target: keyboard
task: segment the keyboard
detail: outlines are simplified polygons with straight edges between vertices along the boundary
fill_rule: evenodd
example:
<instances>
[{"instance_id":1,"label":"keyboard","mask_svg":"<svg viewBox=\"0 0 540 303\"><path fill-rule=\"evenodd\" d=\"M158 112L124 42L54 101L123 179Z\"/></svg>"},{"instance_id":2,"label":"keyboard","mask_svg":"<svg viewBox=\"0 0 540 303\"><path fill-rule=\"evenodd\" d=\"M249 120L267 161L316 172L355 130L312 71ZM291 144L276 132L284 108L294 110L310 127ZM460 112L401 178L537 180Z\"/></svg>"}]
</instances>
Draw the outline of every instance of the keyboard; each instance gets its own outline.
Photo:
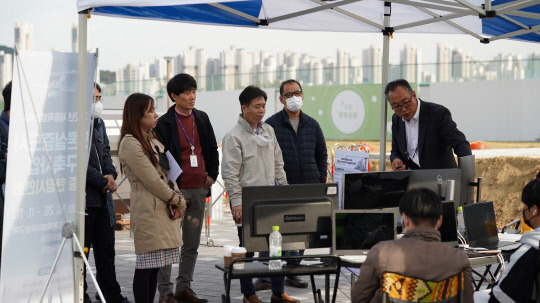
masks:
<instances>
[{"instance_id":1,"label":"keyboard","mask_svg":"<svg viewBox=\"0 0 540 303\"><path fill-rule=\"evenodd\" d=\"M345 256L340 256L341 260L345 262L352 263L362 263L366 260L367 256L368 255L343 255Z\"/></svg>"},{"instance_id":2,"label":"keyboard","mask_svg":"<svg viewBox=\"0 0 540 303\"><path fill-rule=\"evenodd\" d=\"M521 243L513 241L498 241L500 242L491 243L487 243L479 245L480 246L484 248L496 250L495 249L505 250L505 251L518 249L517 248L521 245Z\"/></svg>"}]
</instances>

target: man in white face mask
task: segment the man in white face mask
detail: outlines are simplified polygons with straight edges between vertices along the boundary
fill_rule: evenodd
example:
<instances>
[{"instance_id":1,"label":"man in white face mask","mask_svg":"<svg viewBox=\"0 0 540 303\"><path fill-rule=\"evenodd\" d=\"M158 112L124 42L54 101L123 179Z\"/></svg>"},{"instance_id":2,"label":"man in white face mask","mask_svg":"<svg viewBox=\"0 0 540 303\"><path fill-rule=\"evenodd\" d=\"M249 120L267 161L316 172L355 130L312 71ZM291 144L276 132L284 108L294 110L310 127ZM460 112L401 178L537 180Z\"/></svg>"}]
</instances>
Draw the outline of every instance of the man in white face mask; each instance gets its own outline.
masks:
<instances>
[{"instance_id":1,"label":"man in white face mask","mask_svg":"<svg viewBox=\"0 0 540 303\"><path fill-rule=\"evenodd\" d=\"M117 173L110 154L110 147L104 123L100 117L103 111L101 88L96 82L94 89L92 117L94 121L94 128L91 143L89 160L87 169L86 188L85 244L88 248L93 247L93 252L96 265L97 281L107 302L129 303L128 299L121 294L121 289L116 277L114 260L115 252L115 210L111 193L117 192L116 177ZM84 302L92 302L87 292L86 274L85 276L84 292Z\"/></svg>"},{"instance_id":2,"label":"man in white face mask","mask_svg":"<svg viewBox=\"0 0 540 303\"><path fill-rule=\"evenodd\" d=\"M265 121L274 128L276 137L283 154L284 168L287 178L289 184L326 183L327 173L327 157L326 142L322 131L318 122L314 119L301 111L304 96L302 88L298 81L293 79L282 82L280 86L280 102L284 105L283 110L275 114ZM302 288L308 287L308 283L296 276L285 279L285 284L293 287ZM258 281L257 285L259 289L264 289L269 284L263 279ZM300 255L304 252L300 250Z\"/></svg>"}]
</instances>

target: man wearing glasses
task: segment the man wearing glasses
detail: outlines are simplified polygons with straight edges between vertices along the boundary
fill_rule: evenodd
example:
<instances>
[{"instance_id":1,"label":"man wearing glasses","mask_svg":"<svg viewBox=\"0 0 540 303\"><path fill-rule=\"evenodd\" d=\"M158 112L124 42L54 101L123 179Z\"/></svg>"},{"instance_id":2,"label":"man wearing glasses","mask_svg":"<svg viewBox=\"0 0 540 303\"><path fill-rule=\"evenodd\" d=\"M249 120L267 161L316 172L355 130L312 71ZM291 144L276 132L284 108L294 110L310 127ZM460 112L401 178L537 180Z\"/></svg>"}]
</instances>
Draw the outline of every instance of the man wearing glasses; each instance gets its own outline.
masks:
<instances>
[{"instance_id":1,"label":"man wearing glasses","mask_svg":"<svg viewBox=\"0 0 540 303\"><path fill-rule=\"evenodd\" d=\"M274 128L277 140L282 151L286 176L289 184L326 183L327 173L327 157L326 142L322 131L318 122L314 119L301 111L303 103L303 92L300 83L295 80L291 79L281 83L280 88L280 101L284 106L283 110L275 114L265 121ZM299 288L305 288L309 284L303 281L297 276L286 277L285 284L287 285ZM269 287L270 283L265 283L260 280L256 285L261 289L265 289L264 284Z\"/></svg>"},{"instance_id":2,"label":"man wearing glasses","mask_svg":"<svg viewBox=\"0 0 540 303\"><path fill-rule=\"evenodd\" d=\"M454 153L459 157L467 156L472 154L470 146L464 134L457 129L457 125L452 119L450 111L444 106L420 100L407 81L402 79L389 82L385 89L385 96L394 112L392 119L392 148L390 158L393 170L418 169L432 169L453 168L457 167L454 157Z\"/></svg>"}]
</instances>

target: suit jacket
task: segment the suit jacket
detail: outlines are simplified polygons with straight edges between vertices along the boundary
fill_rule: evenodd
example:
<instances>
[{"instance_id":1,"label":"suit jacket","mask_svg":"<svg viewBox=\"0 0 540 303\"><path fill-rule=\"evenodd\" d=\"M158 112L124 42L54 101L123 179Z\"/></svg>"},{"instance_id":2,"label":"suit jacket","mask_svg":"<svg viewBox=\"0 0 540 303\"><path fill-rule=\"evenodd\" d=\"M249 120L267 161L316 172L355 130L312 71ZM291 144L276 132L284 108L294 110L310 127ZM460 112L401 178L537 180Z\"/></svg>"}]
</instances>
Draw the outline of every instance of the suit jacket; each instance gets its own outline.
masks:
<instances>
[{"instance_id":1,"label":"suit jacket","mask_svg":"<svg viewBox=\"0 0 540 303\"><path fill-rule=\"evenodd\" d=\"M195 121L195 126L197 130L201 144L205 167L209 177L216 181L219 171L219 156L217 143L213 129L207 114L205 112L195 109L192 110ZM175 114L175 104L169 108L166 114L160 117L154 131L158 138L163 144L166 150L170 151L172 155L179 164L180 162L180 139ZM180 188L180 176L177 180L178 185ZM207 196L211 196L211 190L209 190Z\"/></svg>"},{"instance_id":2,"label":"suit jacket","mask_svg":"<svg viewBox=\"0 0 540 303\"><path fill-rule=\"evenodd\" d=\"M472 154L470 146L463 133L457 129L457 125L452 119L450 111L444 106L420 100L421 102L419 117L418 152L420 165L421 169L432 169L455 168L457 167L454 157L454 152L459 157L467 156ZM407 150L405 123L395 112L392 118L392 147L390 159L392 161L397 158L401 159L404 163L408 159Z\"/></svg>"}]
</instances>

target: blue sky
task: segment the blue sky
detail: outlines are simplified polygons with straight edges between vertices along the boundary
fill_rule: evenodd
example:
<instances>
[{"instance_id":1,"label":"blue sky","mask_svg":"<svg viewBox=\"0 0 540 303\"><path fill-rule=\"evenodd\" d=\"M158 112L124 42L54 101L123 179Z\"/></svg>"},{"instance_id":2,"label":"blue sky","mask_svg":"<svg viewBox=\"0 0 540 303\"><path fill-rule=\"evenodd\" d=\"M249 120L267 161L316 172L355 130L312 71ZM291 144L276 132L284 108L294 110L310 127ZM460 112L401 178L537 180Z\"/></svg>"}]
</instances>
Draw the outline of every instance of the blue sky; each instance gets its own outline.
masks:
<instances>
[{"instance_id":1,"label":"blue sky","mask_svg":"<svg viewBox=\"0 0 540 303\"><path fill-rule=\"evenodd\" d=\"M206 49L208 56L218 57L220 51L232 45L251 51L265 50L271 54L287 50L298 53L305 53L319 57L335 57L337 47L350 50L352 56L361 57L361 50L373 44L382 46L382 34L308 32L221 27L157 21L137 20L96 16L92 16L88 23L88 44L90 48L99 48L100 52L99 64L101 69L113 70L128 63L137 63L141 61L149 61L158 56L175 56L191 45ZM14 26L16 22L28 22L34 25L34 50L48 50L71 51L71 24L77 23L76 0L0 0L4 4L0 14L0 44L12 46L14 42ZM512 41L497 41L487 45L482 44L472 37L465 35L396 34L391 41L390 62L399 63L399 52L407 42L421 49L424 64L436 61L436 43L442 42L458 47L469 53L476 59L489 60L499 53L519 53L525 57L534 51L540 52L540 44Z\"/></svg>"}]
</instances>

